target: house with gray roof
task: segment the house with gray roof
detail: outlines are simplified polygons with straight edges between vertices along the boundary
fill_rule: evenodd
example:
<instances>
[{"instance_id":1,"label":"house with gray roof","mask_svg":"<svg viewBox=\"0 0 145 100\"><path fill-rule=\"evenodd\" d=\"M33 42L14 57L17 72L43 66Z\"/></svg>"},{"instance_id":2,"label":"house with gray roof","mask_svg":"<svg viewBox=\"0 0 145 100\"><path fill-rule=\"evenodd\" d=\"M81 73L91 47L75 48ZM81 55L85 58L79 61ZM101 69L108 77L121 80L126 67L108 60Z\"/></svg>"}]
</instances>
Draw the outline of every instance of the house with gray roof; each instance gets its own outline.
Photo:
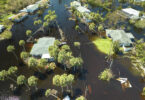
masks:
<instances>
[{"instance_id":1,"label":"house with gray roof","mask_svg":"<svg viewBox=\"0 0 145 100\"><path fill-rule=\"evenodd\" d=\"M51 59L50 54L49 56L48 48L54 44L55 38L51 37L43 37L39 39L36 44L34 44L30 52L30 56L31 55L34 57L42 58L46 58Z\"/></svg>"},{"instance_id":2,"label":"house with gray roof","mask_svg":"<svg viewBox=\"0 0 145 100\"><path fill-rule=\"evenodd\" d=\"M4 29L5 28L4 25L0 25L0 34Z\"/></svg>"},{"instance_id":3,"label":"house with gray roof","mask_svg":"<svg viewBox=\"0 0 145 100\"><path fill-rule=\"evenodd\" d=\"M91 11L87 8L83 6L81 6L81 3L77 1L74 1L70 3L71 8L72 7L76 7L74 8L83 15L83 18L81 19L86 20L84 21L88 23L92 21L87 18L89 15Z\"/></svg>"},{"instance_id":4,"label":"house with gray roof","mask_svg":"<svg viewBox=\"0 0 145 100\"><path fill-rule=\"evenodd\" d=\"M133 37L132 33L127 33L123 30L116 30L106 29L106 36L107 36L112 39L113 43L114 41L118 41L120 44L120 46L126 46L124 47L128 46L131 46L133 42L134 36Z\"/></svg>"}]
</instances>

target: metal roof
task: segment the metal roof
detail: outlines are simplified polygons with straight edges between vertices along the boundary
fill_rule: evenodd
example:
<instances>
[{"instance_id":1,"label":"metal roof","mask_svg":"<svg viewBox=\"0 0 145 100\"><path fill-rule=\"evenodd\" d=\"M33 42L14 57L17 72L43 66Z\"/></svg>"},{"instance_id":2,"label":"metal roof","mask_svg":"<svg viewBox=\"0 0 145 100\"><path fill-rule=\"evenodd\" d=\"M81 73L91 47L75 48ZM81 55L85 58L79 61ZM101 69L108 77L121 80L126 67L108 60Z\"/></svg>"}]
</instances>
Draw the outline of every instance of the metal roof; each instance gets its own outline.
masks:
<instances>
[{"instance_id":1,"label":"metal roof","mask_svg":"<svg viewBox=\"0 0 145 100\"><path fill-rule=\"evenodd\" d=\"M78 7L81 6L81 3L77 1L74 1L69 4L74 7Z\"/></svg>"},{"instance_id":2,"label":"metal roof","mask_svg":"<svg viewBox=\"0 0 145 100\"><path fill-rule=\"evenodd\" d=\"M48 49L50 46L54 44L55 38L51 37L42 37L44 38L40 38L36 44L34 44L33 48L31 50L30 54L33 56L42 56L43 54L47 55L45 54L49 54Z\"/></svg>"},{"instance_id":3,"label":"metal roof","mask_svg":"<svg viewBox=\"0 0 145 100\"><path fill-rule=\"evenodd\" d=\"M4 25L0 25L0 33L3 31L4 27Z\"/></svg>"},{"instance_id":4,"label":"metal roof","mask_svg":"<svg viewBox=\"0 0 145 100\"><path fill-rule=\"evenodd\" d=\"M136 10L132 8L126 8L121 10L126 14L128 15L126 16L128 16L132 19L136 19L140 18L139 15L140 11Z\"/></svg>"},{"instance_id":5,"label":"metal roof","mask_svg":"<svg viewBox=\"0 0 145 100\"><path fill-rule=\"evenodd\" d=\"M90 13L90 10L82 6L80 6L76 8L80 13Z\"/></svg>"}]
</instances>

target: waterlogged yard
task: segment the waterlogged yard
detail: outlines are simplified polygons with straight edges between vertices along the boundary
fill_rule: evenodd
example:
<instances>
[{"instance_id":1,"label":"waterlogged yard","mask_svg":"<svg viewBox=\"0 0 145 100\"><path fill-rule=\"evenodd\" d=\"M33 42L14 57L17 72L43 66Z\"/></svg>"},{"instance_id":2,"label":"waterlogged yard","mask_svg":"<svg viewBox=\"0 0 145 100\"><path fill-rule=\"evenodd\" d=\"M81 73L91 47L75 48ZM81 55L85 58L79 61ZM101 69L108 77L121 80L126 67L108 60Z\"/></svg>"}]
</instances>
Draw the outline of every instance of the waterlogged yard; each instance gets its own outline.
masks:
<instances>
[{"instance_id":1,"label":"waterlogged yard","mask_svg":"<svg viewBox=\"0 0 145 100\"><path fill-rule=\"evenodd\" d=\"M111 54L109 53L113 54L113 51L111 47L113 44L112 45L112 40L108 38L104 39L104 38L93 37L92 40L98 50L99 50L103 53L107 54Z\"/></svg>"}]
</instances>

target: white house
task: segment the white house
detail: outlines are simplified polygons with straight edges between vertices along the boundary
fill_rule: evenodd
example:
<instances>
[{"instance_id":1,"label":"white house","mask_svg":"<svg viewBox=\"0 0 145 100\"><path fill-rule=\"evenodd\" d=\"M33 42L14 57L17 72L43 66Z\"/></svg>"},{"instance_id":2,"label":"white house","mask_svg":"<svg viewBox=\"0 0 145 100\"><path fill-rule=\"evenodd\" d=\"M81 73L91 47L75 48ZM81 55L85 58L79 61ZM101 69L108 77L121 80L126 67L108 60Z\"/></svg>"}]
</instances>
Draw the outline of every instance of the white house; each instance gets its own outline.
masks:
<instances>
[{"instance_id":1,"label":"white house","mask_svg":"<svg viewBox=\"0 0 145 100\"><path fill-rule=\"evenodd\" d=\"M82 5L81 4L81 3L77 1L74 1L70 3L71 7L75 7L76 8Z\"/></svg>"},{"instance_id":2,"label":"white house","mask_svg":"<svg viewBox=\"0 0 145 100\"><path fill-rule=\"evenodd\" d=\"M0 34L4 29L5 28L4 25L0 25Z\"/></svg>"},{"instance_id":3,"label":"white house","mask_svg":"<svg viewBox=\"0 0 145 100\"><path fill-rule=\"evenodd\" d=\"M121 10L123 11L121 12L125 13L125 14L128 18L133 19L145 18L144 14L143 16L139 16L140 12L139 10L136 10L132 8L126 8Z\"/></svg>"},{"instance_id":4,"label":"white house","mask_svg":"<svg viewBox=\"0 0 145 100\"><path fill-rule=\"evenodd\" d=\"M39 9L39 4L34 4L30 5L25 8L19 11L22 12L32 13Z\"/></svg>"},{"instance_id":5,"label":"white house","mask_svg":"<svg viewBox=\"0 0 145 100\"><path fill-rule=\"evenodd\" d=\"M74 1L70 3L71 7L75 7L77 11L79 11L83 16L82 20L83 19L86 21L84 22L88 22L87 23L91 21L92 20L90 20L85 16L89 16L89 15L91 11L85 7L80 5L82 4L81 3L77 1Z\"/></svg>"}]
</instances>

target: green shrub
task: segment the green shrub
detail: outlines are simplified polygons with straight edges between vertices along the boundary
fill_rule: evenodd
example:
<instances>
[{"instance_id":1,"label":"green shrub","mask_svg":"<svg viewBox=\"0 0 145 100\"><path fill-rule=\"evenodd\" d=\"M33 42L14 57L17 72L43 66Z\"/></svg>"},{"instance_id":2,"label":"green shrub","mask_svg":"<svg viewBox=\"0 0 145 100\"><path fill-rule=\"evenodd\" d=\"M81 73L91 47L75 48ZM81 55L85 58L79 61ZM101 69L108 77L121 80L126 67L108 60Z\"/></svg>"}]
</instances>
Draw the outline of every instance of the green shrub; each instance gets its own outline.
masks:
<instances>
[{"instance_id":1,"label":"green shrub","mask_svg":"<svg viewBox=\"0 0 145 100\"><path fill-rule=\"evenodd\" d=\"M101 73L98 77L100 80L110 81L110 78L111 80L114 76L111 70L112 69L106 69L102 72Z\"/></svg>"}]
</instances>

